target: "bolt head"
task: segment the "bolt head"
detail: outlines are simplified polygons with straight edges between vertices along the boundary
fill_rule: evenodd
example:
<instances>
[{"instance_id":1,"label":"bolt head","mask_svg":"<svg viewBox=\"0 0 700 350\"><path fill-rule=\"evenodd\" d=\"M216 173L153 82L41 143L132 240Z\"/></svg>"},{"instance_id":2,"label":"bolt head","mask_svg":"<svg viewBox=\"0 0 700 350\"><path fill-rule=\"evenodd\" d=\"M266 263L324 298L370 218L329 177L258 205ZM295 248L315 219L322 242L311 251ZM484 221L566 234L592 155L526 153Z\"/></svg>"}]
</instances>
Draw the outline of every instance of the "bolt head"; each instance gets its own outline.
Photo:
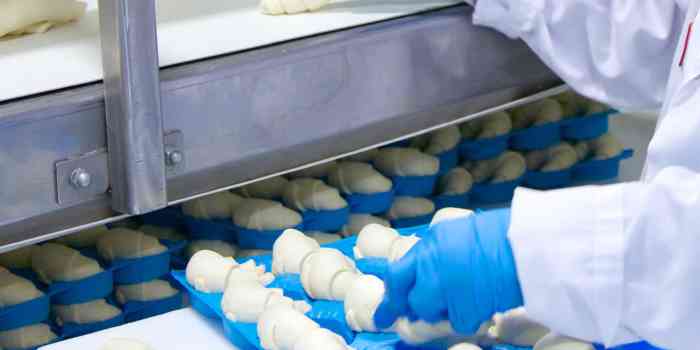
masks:
<instances>
[{"instance_id":1,"label":"bolt head","mask_svg":"<svg viewBox=\"0 0 700 350\"><path fill-rule=\"evenodd\" d=\"M77 188L85 188L90 186L91 182L91 175L85 170L81 168L77 168L72 172L70 180L72 185Z\"/></svg>"},{"instance_id":2,"label":"bolt head","mask_svg":"<svg viewBox=\"0 0 700 350\"><path fill-rule=\"evenodd\" d=\"M167 158L168 164L173 165L180 164L183 160L183 154L179 151L174 150L176 151L171 151L167 152Z\"/></svg>"}]
</instances>

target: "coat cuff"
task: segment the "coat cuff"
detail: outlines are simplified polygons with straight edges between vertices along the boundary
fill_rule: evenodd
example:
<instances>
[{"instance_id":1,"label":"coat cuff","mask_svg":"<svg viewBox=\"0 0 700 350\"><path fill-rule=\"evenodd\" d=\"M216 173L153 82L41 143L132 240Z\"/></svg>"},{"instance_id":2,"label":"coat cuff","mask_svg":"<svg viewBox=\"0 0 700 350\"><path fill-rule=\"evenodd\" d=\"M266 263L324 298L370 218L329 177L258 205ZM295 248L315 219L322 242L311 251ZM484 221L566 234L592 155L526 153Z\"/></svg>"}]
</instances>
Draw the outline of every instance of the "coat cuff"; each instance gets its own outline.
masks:
<instances>
[{"instance_id":1,"label":"coat cuff","mask_svg":"<svg viewBox=\"0 0 700 350\"><path fill-rule=\"evenodd\" d=\"M475 25L485 26L493 28L501 32L514 39L518 38L525 33L530 31L534 28L537 16L542 13L544 5L544 0L484 0L476 2L473 20Z\"/></svg>"},{"instance_id":2,"label":"coat cuff","mask_svg":"<svg viewBox=\"0 0 700 350\"><path fill-rule=\"evenodd\" d=\"M527 313L530 317L557 332L581 339L608 344L633 340L621 325L623 309L624 281L624 258L626 247L624 227L625 220L623 206L625 184L605 186L590 186L551 191L517 190L513 201L511 225L509 229L509 239L513 249Z\"/></svg>"}]
</instances>

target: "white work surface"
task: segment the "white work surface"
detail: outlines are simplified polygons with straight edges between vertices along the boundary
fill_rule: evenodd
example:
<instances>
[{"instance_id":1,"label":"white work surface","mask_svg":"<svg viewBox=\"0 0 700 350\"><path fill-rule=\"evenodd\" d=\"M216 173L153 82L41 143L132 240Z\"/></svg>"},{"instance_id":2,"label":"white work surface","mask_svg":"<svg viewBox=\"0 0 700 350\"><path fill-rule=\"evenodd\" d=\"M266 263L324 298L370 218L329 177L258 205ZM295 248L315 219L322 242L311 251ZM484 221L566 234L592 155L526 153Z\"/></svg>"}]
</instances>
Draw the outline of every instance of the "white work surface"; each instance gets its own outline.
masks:
<instances>
[{"instance_id":1,"label":"white work surface","mask_svg":"<svg viewBox=\"0 0 700 350\"><path fill-rule=\"evenodd\" d=\"M195 349L218 350L237 350L226 338L220 321L204 318L191 308L186 308L143 320L49 345L40 348L40 350L100 350L107 340L115 338L125 338L138 340L147 344L154 350L190 350Z\"/></svg>"},{"instance_id":2,"label":"white work surface","mask_svg":"<svg viewBox=\"0 0 700 350\"><path fill-rule=\"evenodd\" d=\"M158 32L160 63L161 67L244 50L340 29L379 21L459 3L459 0L336 0L318 12L286 16L268 16L260 13L257 0L158 0ZM13 38L0 38L0 102L11 99L101 80L102 73L97 0L87 0L88 12L79 22L57 27L46 33Z\"/></svg>"}]
</instances>

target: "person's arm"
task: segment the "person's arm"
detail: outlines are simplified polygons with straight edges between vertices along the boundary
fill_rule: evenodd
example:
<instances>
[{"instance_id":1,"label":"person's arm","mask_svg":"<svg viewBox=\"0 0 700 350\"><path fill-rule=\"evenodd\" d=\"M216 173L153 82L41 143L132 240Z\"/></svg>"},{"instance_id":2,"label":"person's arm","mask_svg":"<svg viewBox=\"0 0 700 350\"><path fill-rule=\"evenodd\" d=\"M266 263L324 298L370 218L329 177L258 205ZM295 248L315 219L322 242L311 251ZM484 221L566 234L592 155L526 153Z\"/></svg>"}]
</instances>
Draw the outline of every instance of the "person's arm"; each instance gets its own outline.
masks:
<instances>
[{"instance_id":1,"label":"person's arm","mask_svg":"<svg viewBox=\"0 0 700 350\"><path fill-rule=\"evenodd\" d=\"M550 68L575 90L589 97L612 105L618 108L640 110L653 110L661 107L678 40L682 34L685 9L684 1L660 0L476 0L473 23L494 28L513 38L522 38Z\"/></svg>"}]
</instances>

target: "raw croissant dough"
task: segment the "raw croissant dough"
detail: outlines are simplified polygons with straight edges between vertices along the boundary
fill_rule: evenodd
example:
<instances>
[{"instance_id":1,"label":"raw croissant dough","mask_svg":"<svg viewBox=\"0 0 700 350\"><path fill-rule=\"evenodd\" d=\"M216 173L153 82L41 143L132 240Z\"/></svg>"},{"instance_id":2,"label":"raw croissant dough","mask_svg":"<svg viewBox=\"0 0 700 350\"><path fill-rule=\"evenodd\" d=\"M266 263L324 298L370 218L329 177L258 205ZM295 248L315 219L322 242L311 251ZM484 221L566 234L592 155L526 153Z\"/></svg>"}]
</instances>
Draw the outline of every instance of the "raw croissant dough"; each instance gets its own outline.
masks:
<instances>
[{"instance_id":1,"label":"raw croissant dough","mask_svg":"<svg viewBox=\"0 0 700 350\"><path fill-rule=\"evenodd\" d=\"M58 25L77 20L84 15L86 7L85 3L73 0L4 0L0 2L0 37L7 35L16 35L38 33L45 32L55 25Z\"/></svg>"},{"instance_id":2,"label":"raw croissant dough","mask_svg":"<svg viewBox=\"0 0 700 350\"><path fill-rule=\"evenodd\" d=\"M258 283L241 283L234 285L228 285L223 295L221 303L221 307L224 314L229 320L236 322L255 323L266 309L279 305L284 305L299 311L305 313L311 310L311 306L307 303L303 301L295 301L290 298L283 295L283 290L278 288L266 288L262 285Z\"/></svg>"},{"instance_id":3,"label":"raw croissant dough","mask_svg":"<svg viewBox=\"0 0 700 350\"><path fill-rule=\"evenodd\" d=\"M336 162L334 161L327 162L300 170L289 174L288 176L291 178L315 178L319 179L327 176L330 171L336 166ZM286 0L279 0L282 1L288 1Z\"/></svg>"},{"instance_id":4,"label":"raw croissant dough","mask_svg":"<svg viewBox=\"0 0 700 350\"><path fill-rule=\"evenodd\" d=\"M186 236L177 229L176 228L151 225L144 225L137 229L147 235L154 237L160 240L179 241L185 240Z\"/></svg>"},{"instance_id":5,"label":"raw croissant dough","mask_svg":"<svg viewBox=\"0 0 700 350\"><path fill-rule=\"evenodd\" d=\"M564 114L562 107L556 99L546 98L539 101L514 109L511 115L513 129L517 130L548 123L560 121L563 118Z\"/></svg>"},{"instance_id":6,"label":"raw croissant dough","mask_svg":"<svg viewBox=\"0 0 700 350\"><path fill-rule=\"evenodd\" d=\"M473 179L471 174L465 169L460 167L456 167L444 175L439 178L437 185L437 192L442 195L460 195L469 192L473 184Z\"/></svg>"},{"instance_id":7,"label":"raw croissant dough","mask_svg":"<svg viewBox=\"0 0 700 350\"><path fill-rule=\"evenodd\" d=\"M341 235L337 234L329 233L318 231L309 231L305 234L310 237L320 244L326 244L334 242L342 239L343 237Z\"/></svg>"},{"instance_id":8,"label":"raw croissant dough","mask_svg":"<svg viewBox=\"0 0 700 350\"><path fill-rule=\"evenodd\" d=\"M165 252L168 249L163 245L154 237L146 235L139 231L122 228L118 228L112 230L107 234L100 238L97 243L97 248L98 252L103 259L110 261L117 259L129 259L155 255Z\"/></svg>"},{"instance_id":9,"label":"raw croissant dough","mask_svg":"<svg viewBox=\"0 0 700 350\"><path fill-rule=\"evenodd\" d=\"M329 300L343 300L349 288L355 279L361 275L356 268L354 261L350 259L337 250L328 248L322 248L314 251L310 255L303 260L301 270L301 281L305 291L311 298Z\"/></svg>"},{"instance_id":10,"label":"raw croissant dough","mask_svg":"<svg viewBox=\"0 0 700 350\"><path fill-rule=\"evenodd\" d=\"M369 275L362 275L355 280L346 295L344 302L344 308L346 321L352 330L359 332L377 332L378 330L374 322L374 315L379 305L384 298L385 290L384 282L375 276Z\"/></svg>"},{"instance_id":11,"label":"raw croissant dough","mask_svg":"<svg viewBox=\"0 0 700 350\"><path fill-rule=\"evenodd\" d=\"M430 199L417 197L411 197L399 196L401 197L396 197L390 209L386 214L386 218L390 220L419 217L433 213L435 210L435 205Z\"/></svg>"},{"instance_id":12,"label":"raw croissant dough","mask_svg":"<svg viewBox=\"0 0 700 350\"><path fill-rule=\"evenodd\" d=\"M260 316L257 326L257 330L262 348L268 350L350 350L350 348L342 337L320 326L301 312L286 305L281 304L267 308Z\"/></svg>"},{"instance_id":13,"label":"raw croissant dough","mask_svg":"<svg viewBox=\"0 0 700 350\"><path fill-rule=\"evenodd\" d=\"M299 231L294 229L286 229L283 233L274 243L272 257L272 273L276 275L283 274L297 274L301 273L302 265L304 261L311 253L319 250L320 246L318 242Z\"/></svg>"},{"instance_id":14,"label":"raw croissant dough","mask_svg":"<svg viewBox=\"0 0 700 350\"><path fill-rule=\"evenodd\" d=\"M354 248L353 246L353 253L356 259L368 258L372 257L379 258L385 258L392 262L399 260L421 239L414 235L408 236L402 236L394 229L375 224L370 224L360 231Z\"/></svg>"},{"instance_id":15,"label":"raw croissant dough","mask_svg":"<svg viewBox=\"0 0 700 350\"><path fill-rule=\"evenodd\" d=\"M3 268L0 271L0 307L5 307L20 304L27 301L35 299L43 295L31 281L16 275Z\"/></svg>"},{"instance_id":16,"label":"raw croissant dough","mask_svg":"<svg viewBox=\"0 0 700 350\"><path fill-rule=\"evenodd\" d=\"M436 212L431 221L430 226L432 226L443 221L461 218L467 217L473 215L473 211L467 209L455 208L443 208Z\"/></svg>"},{"instance_id":17,"label":"raw croissant dough","mask_svg":"<svg viewBox=\"0 0 700 350\"><path fill-rule=\"evenodd\" d=\"M84 303L67 305L52 305L52 313L54 314L56 323L60 325L67 323L85 324L99 322L114 318L121 314L121 310L114 306L108 303L103 299L96 300Z\"/></svg>"},{"instance_id":18,"label":"raw croissant dough","mask_svg":"<svg viewBox=\"0 0 700 350\"><path fill-rule=\"evenodd\" d=\"M461 344L456 344L450 347L448 350L482 350L482 348L477 345L470 343L459 343Z\"/></svg>"},{"instance_id":19,"label":"raw croissant dough","mask_svg":"<svg viewBox=\"0 0 700 350\"><path fill-rule=\"evenodd\" d=\"M117 300L120 304L124 304L130 301L148 301L164 299L174 296L178 291L170 285L170 283L163 280L157 279L148 282L133 284L116 286L115 293Z\"/></svg>"},{"instance_id":20,"label":"raw croissant dough","mask_svg":"<svg viewBox=\"0 0 700 350\"><path fill-rule=\"evenodd\" d=\"M271 250L257 249L245 249L243 250L239 250L237 253L236 257L239 258L246 258L255 256L270 255L271 255Z\"/></svg>"},{"instance_id":21,"label":"raw croissant dough","mask_svg":"<svg viewBox=\"0 0 700 350\"><path fill-rule=\"evenodd\" d=\"M377 224L388 227L392 227L389 221L383 218L367 214L351 214L348 223L342 228L341 234L345 236L356 235L366 226L370 224Z\"/></svg>"},{"instance_id":22,"label":"raw croissant dough","mask_svg":"<svg viewBox=\"0 0 700 350\"><path fill-rule=\"evenodd\" d=\"M312 210L316 211L327 210L335 210L347 207L347 203L340 195L338 189L328 186L321 180L310 178L299 178L289 182L283 193L283 199L286 206L293 209L300 211Z\"/></svg>"},{"instance_id":23,"label":"raw croissant dough","mask_svg":"<svg viewBox=\"0 0 700 350\"><path fill-rule=\"evenodd\" d=\"M114 339L109 339L103 346L100 350L153 350L150 346L140 341L132 339L120 338L116 338Z\"/></svg>"},{"instance_id":24,"label":"raw croissant dough","mask_svg":"<svg viewBox=\"0 0 700 350\"><path fill-rule=\"evenodd\" d=\"M101 225L96 227L58 238L54 242L69 246L73 248L79 249L94 246L99 238L109 231L108 227Z\"/></svg>"},{"instance_id":25,"label":"raw croissant dough","mask_svg":"<svg viewBox=\"0 0 700 350\"><path fill-rule=\"evenodd\" d=\"M428 143L423 149L424 152L431 155L438 155L444 152L454 149L459 144L461 137L460 129L456 126L449 126L430 133Z\"/></svg>"},{"instance_id":26,"label":"raw croissant dough","mask_svg":"<svg viewBox=\"0 0 700 350\"><path fill-rule=\"evenodd\" d=\"M525 155L528 170L536 170L545 172L550 171L558 171L570 168L579 161L577 152L572 145L566 142L563 142L556 145L541 150L529 151Z\"/></svg>"},{"instance_id":27,"label":"raw croissant dough","mask_svg":"<svg viewBox=\"0 0 700 350\"><path fill-rule=\"evenodd\" d=\"M578 340L571 338L566 337L555 333L549 333L543 338L535 344L533 350L594 350L595 348L589 343Z\"/></svg>"},{"instance_id":28,"label":"raw croissant dough","mask_svg":"<svg viewBox=\"0 0 700 350\"><path fill-rule=\"evenodd\" d=\"M329 172L328 179L328 183L332 186L336 187L344 193L349 194L355 193L368 194L386 192L392 189L392 181L381 174L371 165L363 162L347 161L343 161L338 163L336 167Z\"/></svg>"},{"instance_id":29,"label":"raw croissant dough","mask_svg":"<svg viewBox=\"0 0 700 350\"><path fill-rule=\"evenodd\" d=\"M526 172L526 159L518 152L508 151L495 158L486 160L465 162L463 166L469 171L473 178L474 182L479 183L486 182L497 183L511 181L519 178Z\"/></svg>"},{"instance_id":30,"label":"raw croissant dough","mask_svg":"<svg viewBox=\"0 0 700 350\"><path fill-rule=\"evenodd\" d=\"M390 176L431 176L436 174L439 169L439 160L436 156L429 155L412 148L389 147L380 150L374 160L374 164L377 169L384 174Z\"/></svg>"},{"instance_id":31,"label":"raw croissant dough","mask_svg":"<svg viewBox=\"0 0 700 350\"><path fill-rule=\"evenodd\" d=\"M207 293L215 293L224 291L230 278L231 282L246 279L253 279L263 285L271 283L274 278L272 274L266 273L263 265L257 266L251 259L242 264L240 264L230 257L224 257L212 251L204 250L196 253L189 261L186 268L186 275L187 281L199 291Z\"/></svg>"},{"instance_id":32,"label":"raw croissant dough","mask_svg":"<svg viewBox=\"0 0 700 350\"><path fill-rule=\"evenodd\" d=\"M57 336L53 333L48 325L41 323L6 331L0 332L0 347L4 349L24 349L33 348L47 344L57 339Z\"/></svg>"},{"instance_id":33,"label":"raw croissant dough","mask_svg":"<svg viewBox=\"0 0 700 350\"><path fill-rule=\"evenodd\" d=\"M294 227L300 224L302 220L301 215L295 211L284 206L280 203L272 200L256 199L246 199L242 205L235 212L233 217L235 224L241 227L258 230L276 230Z\"/></svg>"},{"instance_id":34,"label":"raw croissant dough","mask_svg":"<svg viewBox=\"0 0 700 350\"><path fill-rule=\"evenodd\" d=\"M4 253L0 254L0 265L7 268L15 269L19 269L30 268L32 264L32 256L33 252L37 246L29 246L20 248Z\"/></svg>"},{"instance_id":35,"label":"raw croissant dough","mask_svg":"<svg viewBox=\"0 0 700 350\"><path fill-rule=\"evenodd\" d=\"M375 156L377 155L378 151L377 149L370 149L370 150L348 156L344 159L351 161L366 162L372 162Z\"/></svg>"},{"instance_id":36,"label":"raw croissant dough","mask_svg":"<svg viewBox=\"0 0 700 350\"><path fill-rule=\"evenodd\" d=\"M239 194L244 197L250 198L273 199L281 198L284 190L288 183L287 179L281 176L278 176L263 180L247 185L235 190Z\"/></svg>"},{"instance_id":37,"label":"raw croissant dough","mask_svg":"<svg viewBox=\"0 0 700 350\"><path fill-rule=\"evenodd\" d=\"M580 160L586 159L590 157L596 160L603 160L613 158L623 152L624 146L612 134L608 133L589 141L582 141L575 144L574 147L575 148Z\"/></svg>"},{"instance_id":38,"label":"raw croissant dough","mask_svg":"<svg viewBox=\"0 0 700 350\"><path fill-rule=\"evenodd\" d=\"M488 333L491 338L496 339L500 342L520 346L532 346L549 333L549 329L531 320L527 317L524 307L513 309L503 313L498 313L493 316L493 325L488 328Z\"/></svg>"},{"instance_id":39,"label":"raw croissant dough","mask_svg":"<svg viewBox=\"0 0 700 350\"><path fill-rule=\"evenodd\" d=\"M231 192L224 191L200 198L195 199L184 203L182 206L183 213L188 216L200 219L230 219L234 211L234 209L241 205L243 198Z\"/></svg>"},{"instance_id":40,"label":"raw croissant dough","mask_svg":"<svg viewBox=\"0 0 700 350\"><path fill-rule=\"evenodd\" d=\"M186 250L186 255L191 258L193 255L202 250L206 250L213 251L224 257L237 257L237 251L236 247L229 243L224 241L216 240L196 240L189 243Z\"/></svg>"},{"instance_id":41,"label":"raw croissant dough","mask_svg":"<svg viewBox=\"0 0 700 350\"><path fill-rule=\"evenodd\" d=\"M512 130L512 122L509 114L505 112L497 112L486 116L463 123L460 127L461 134L463 138L469 140L491 138L507 134Z\"/></svg>"},{"instance_id":42,"label":"raw croissant dough","mask_svg":"<svg viewBox=\"0 0 700 350\"><path fill-rule=\"evenodd\" d=\"M92 276L102 271L102 269L96 260L90 258L82 255L77 250L55 243L47 243L37 247L33 252L32 257L32 268L42 282L49 284L59 281L73 281L78 280Z\"/></svg>"}]
</instances>

